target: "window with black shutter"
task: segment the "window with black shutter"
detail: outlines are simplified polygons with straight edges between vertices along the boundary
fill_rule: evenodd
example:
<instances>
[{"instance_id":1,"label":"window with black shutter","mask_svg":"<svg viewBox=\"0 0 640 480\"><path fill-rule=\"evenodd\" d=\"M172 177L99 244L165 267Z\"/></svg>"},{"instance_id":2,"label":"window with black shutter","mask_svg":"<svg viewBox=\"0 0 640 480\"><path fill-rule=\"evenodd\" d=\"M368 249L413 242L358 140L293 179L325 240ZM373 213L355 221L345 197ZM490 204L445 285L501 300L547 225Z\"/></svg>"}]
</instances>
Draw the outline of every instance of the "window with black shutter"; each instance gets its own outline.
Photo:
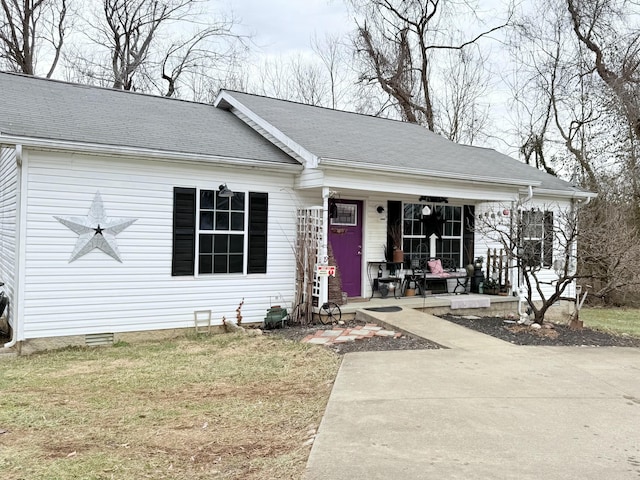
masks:
<instances>
[{"instance_id":1,"label":"window with black shutter","mask_svg":"<svg viewBox=\"0 0 640 480\"><path fill-rule=\"evenodd\" d=\"M254 193L234 192L232 197L220 196L219 190L193 189L175 187L174 192L174 242L173 246L172 275L244 273L246 267L247 273L266 273L267 253L267 217L268 195L264 193Z\"/></svg>"}]
</instances>

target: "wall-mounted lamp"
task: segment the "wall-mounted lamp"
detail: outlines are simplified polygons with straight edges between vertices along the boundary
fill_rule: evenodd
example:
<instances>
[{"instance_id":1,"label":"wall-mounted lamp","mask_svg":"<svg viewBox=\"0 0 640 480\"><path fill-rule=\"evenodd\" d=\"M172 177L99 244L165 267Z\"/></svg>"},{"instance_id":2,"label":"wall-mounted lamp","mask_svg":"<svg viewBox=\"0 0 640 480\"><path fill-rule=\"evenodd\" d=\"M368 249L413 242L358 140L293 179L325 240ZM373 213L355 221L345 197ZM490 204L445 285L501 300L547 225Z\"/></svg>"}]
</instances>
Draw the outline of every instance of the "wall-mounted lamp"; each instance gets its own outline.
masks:
<instances>
[{"instance_id":1,"label":"wall-mounted lamp","mask_svg":"<svg viewBox=\"0 0 640 480\"><path fill-rule=\"evenodd\" d=\"M376 209L377 213L379 214L383 214L385 212L385 208L381 205L378 205Z\"/></svg>"},{"instance_id":2,"label":"wall-mounted lamp","mask_svg":"<svg viewBox=\"0 0 640 480\"><path fill-rule=\"evenodd\" d=\"M229 189L226 184L221 184L219 187L219 192L218 196L221 197L225 198L229 198L234 196L234 192Z\"/></svg>"}]
</instances>

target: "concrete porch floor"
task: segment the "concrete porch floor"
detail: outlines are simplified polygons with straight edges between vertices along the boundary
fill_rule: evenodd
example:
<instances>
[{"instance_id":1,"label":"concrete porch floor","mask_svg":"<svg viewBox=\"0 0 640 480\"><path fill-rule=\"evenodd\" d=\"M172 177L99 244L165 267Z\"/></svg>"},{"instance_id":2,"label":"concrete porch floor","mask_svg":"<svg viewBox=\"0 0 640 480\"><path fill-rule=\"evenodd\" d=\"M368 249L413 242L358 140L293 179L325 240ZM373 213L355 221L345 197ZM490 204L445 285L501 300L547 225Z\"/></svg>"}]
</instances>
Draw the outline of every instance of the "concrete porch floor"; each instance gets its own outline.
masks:
<instances>
[{"instance_id":1,"label":"concrete porch floor","mask_svg":"<svg viewBox=\"0 0 640 480\"><path fill-rule=\"evenodd\" d=\"M470 294L438 294L436 295L403 297L395 298L391 296L385 298L377 297L369 299L348 299L347 303L340 306L343 320L349 320L354 318L357 311L365 309L396 306L418 310L436 315L448 313L466 315L471 314L480 316L517 314L518 302L517 297L508 296ZM485 300L489 300L491 306L476 308L452 308L452 299Z\"/></svg>"}]
</instances>

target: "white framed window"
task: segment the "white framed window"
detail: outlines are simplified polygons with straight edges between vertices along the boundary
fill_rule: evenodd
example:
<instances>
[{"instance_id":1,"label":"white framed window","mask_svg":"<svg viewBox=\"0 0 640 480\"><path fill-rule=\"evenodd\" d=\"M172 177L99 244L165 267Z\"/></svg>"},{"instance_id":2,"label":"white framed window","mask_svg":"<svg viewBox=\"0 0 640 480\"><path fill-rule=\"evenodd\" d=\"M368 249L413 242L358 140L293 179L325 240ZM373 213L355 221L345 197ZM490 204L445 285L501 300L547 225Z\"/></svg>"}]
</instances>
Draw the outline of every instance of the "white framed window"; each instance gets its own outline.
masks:
<instances>
[{"instance_id":1,"label":"white framed window","mask_svg":"<svg viewBox=\"0 0 640 480\"><path fill-rule=\"evenodd\" d=\"M337 200L334 204L334 214L330 220L330 225L353 226L357 226L358 213L357 209L358 205L353 203L342 203Z\"/></svg>"},{"instance_id":2,"label":"white framed window","mask_svg":"<svg viewBox=\"0 0 640 480\"><path fill-rule=\"evenodd\" d=\"M403 250L406 255L418 254L432 257L451 258L456 266L462 266L463 241L463 206L441 205L430 206L431 213L439 212L444 221L442 228L442 239L436 239L436 252L431 251L430 239L425 237L426 231L423 220L423 214L424 204L417 204L405 203L403 210Z\"/></svg>"},{"instance_id":3,"label":"white framed window","mask_svg":"<svg viewBox=\"0 0 640 480\"><path fill-rule=\"evenodd\" d=\"M225 273L244 273L245 234L246 233L245 196L245 192L235 192L232 197L221 197L218 190L200 190L198 209L199 213L198 234L198 274Z\"/></svg>"},{"instance_id":4,"label":"white framed window","mask_svg":"<svg viewBox=\"0 0 640 480\"><path fill-rule=\"evenodd\" d=\"M192 276L202 274L267 273L268 197L268 193L235 191L232 197L221 197L218 190L198 189L191 187L174 187L173 238L171 274L175 276Z\"/></svg>"},{"instance_id":5,"label":"white framed window","mask_svg":"<svg viewBox=\"0 0 640 480\"><path fill-rule=\"evenodd\" d=\"M540 266L551 267L553 255L553 212L549 211L531 210L523 210L520 215L520 236L523 261L528 266Z\"/></svg>"}]
</instances>

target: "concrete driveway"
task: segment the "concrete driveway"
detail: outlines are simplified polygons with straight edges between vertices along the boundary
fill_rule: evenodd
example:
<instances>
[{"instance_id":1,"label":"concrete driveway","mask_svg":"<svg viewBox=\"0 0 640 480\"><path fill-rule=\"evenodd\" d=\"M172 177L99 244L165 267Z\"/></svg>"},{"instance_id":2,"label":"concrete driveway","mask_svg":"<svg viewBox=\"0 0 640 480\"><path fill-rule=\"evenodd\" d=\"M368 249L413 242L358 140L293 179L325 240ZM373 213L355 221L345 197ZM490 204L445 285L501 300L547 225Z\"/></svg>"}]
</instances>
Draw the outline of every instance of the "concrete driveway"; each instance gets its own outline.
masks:
<instances>
[{"instance_id":1,"label":"concrete driveway","mask_svg":"<svg viewBox=\"0 0 640 480\"><path fill-rule=\"evenodd\" d=\"M484 344L485 335L466 332L465 347L437 350L351 353L344 358L308 462L304 479L475 479L640 479L640 349L579 347L518 347L492 339ZM479 335L476 349L470 341L473 335Z\"/></svg>"}]
</instances>

